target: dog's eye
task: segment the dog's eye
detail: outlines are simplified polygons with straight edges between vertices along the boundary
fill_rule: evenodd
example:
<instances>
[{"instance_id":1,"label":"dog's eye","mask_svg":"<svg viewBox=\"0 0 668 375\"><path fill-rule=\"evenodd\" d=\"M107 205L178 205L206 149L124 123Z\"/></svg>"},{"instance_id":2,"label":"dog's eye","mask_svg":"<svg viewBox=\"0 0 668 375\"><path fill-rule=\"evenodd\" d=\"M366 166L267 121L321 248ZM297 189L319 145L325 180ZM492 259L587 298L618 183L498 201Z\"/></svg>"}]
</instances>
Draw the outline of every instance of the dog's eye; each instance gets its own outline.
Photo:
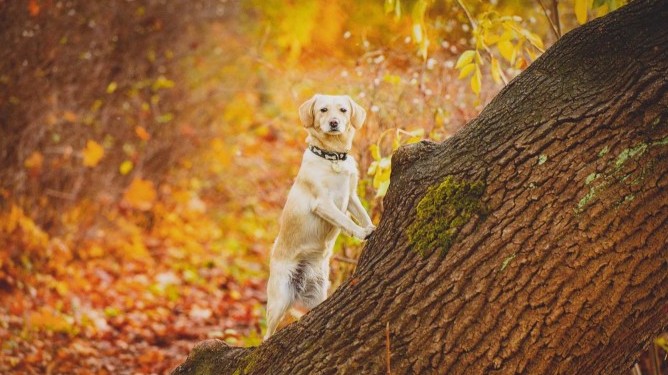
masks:
<instances>
[{"instance_id":1,"label":"dog's eye","mask_svg":"<svg viewBox=\"0 0 668 375\"><path fill-rule=\"evenodd\" d=\"M325 107L326 108L321 108L320 111L323 112L323 113L328 111L329 110Z\"/></svg>"},{"instance_id":2,"label":"dog's eye","mask_svg":"<svg viewBox=\"0 0 668 375\"><path fill-rule=\"evenodd\" d=\"M347 109L346 108L342 108L339 110L343 113L347 112Z\"/></svg>"}]
</instances>

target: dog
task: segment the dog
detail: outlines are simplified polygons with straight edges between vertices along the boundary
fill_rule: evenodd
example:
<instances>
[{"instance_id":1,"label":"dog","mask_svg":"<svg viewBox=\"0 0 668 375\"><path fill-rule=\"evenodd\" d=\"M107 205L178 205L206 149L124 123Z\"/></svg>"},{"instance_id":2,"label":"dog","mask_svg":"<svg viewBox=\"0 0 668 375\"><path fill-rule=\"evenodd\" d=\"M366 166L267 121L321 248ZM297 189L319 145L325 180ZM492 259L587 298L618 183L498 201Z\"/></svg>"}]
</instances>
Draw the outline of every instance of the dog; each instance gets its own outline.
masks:
<instances>
[{"instance_id":1,"label":"dog","mask_svg":"<svg viewBox=\"0 0 668 375\"><path fill-rule=\"evenodd\" d=\"M366 111L348 96L316 94L299 107L299 117L308 134L307 145L298 174L289 192L280 220L280 230L271 250L270 263L270 273L267 289L267 330L265 340L273 334L286 311L294 305L299 304L310 310L326 299L329 285L329 262L335 241L341 230L361 240L366 240L375 228L368 214L362 205L357 194L358 171L356 161L349 155L355 131L361 128L366 117ZM357 224L348 216L347 211L355 219Z\"/></svg>"}]
</instances>

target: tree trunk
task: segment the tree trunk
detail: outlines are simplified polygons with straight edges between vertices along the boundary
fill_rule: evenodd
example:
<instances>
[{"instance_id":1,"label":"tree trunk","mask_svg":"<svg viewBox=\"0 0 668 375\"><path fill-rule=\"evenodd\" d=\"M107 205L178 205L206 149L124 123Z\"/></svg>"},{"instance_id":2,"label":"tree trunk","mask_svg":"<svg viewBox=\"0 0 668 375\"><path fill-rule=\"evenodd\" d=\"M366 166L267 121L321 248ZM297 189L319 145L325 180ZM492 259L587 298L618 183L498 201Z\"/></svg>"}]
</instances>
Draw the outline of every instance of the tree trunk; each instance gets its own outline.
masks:
<instances>
[{"instance_id":1,"label":"tree trunk","mask_svg":"<svg viewBox=\"0 0 668 375\"><path fill-rule=\"evenodd\" d=\"M668 1L637 1L566 35L502 91L468 127L441 144L423 142L401 148L393 157L391 181L380 226L366 245L355 273L328 300L257 348L231 348L215 340L200 344L173 374L387 374L388 353L393 374L511 374L515 373L618 374L627 372L647 344L668 325Z\"/></svg>"}]
</instances>

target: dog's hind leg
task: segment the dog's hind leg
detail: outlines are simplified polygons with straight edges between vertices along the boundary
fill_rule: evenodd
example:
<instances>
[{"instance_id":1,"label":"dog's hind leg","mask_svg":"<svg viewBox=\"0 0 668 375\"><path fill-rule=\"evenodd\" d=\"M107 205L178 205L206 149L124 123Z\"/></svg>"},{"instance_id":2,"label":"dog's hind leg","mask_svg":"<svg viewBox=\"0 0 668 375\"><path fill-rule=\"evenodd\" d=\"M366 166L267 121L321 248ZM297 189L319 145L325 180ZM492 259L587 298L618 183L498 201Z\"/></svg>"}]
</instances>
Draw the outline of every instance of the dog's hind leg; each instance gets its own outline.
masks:
<instances>
[{"instance_id":1,"label":"dog's hind leg","mask_svg":"<svg viewBox=\"0 0 668 375\"><path fill-rule=\"evenodd\" d=\"M321 303L327 298L327 293L329 285L329 268L328 259L320 264L314 264L312 263L305 267L303 287L298 293L296 297L302 304L310 310L314 308Z\"/></svg>"},{"instance_id":2,"label":"dog's hind leg","mask_svg":"<svg viewBox=\"0 0 668 375\"><path fill-rule=\"evenodd\" d=\"M271 263L270 270L270 275L267 288L267 313L266 317L267 327L267 331L264 337L264 340L268 339L275 331L287 310L293 304L295 296L295 290L291 279L296 266L291 262L283 262L277 261Z\"/></svg>"}]
</instances>

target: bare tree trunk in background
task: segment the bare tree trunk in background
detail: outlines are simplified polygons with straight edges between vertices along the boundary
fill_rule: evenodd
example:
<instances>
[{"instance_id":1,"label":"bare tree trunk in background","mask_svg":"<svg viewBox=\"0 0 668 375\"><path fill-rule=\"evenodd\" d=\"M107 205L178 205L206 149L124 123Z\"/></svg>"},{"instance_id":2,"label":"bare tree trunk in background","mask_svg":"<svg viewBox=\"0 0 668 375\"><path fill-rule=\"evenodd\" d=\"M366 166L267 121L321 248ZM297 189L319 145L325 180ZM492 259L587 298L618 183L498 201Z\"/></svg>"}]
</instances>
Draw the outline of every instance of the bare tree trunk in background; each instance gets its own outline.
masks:
<instances>
[{"instance_id":1,"label":"bare tree trunk in background","mask_svg":"<svg viewBox=\"0 0 668 375\"><path fill-rule=\"evenodd\" d=\"M173 374L387 374L386 326L389 322L391 363L393 374L478 374L505 373L621 374L627 372L647 344L668 326L668 1L637 1L566 35L495 98L474 122L442 144L423 142L400 149L393 157L392 181L380 226L365 247L356 272L323 304L257 348L231 348L216 340L200 344Z\"/></svg>"}]
</instances>

